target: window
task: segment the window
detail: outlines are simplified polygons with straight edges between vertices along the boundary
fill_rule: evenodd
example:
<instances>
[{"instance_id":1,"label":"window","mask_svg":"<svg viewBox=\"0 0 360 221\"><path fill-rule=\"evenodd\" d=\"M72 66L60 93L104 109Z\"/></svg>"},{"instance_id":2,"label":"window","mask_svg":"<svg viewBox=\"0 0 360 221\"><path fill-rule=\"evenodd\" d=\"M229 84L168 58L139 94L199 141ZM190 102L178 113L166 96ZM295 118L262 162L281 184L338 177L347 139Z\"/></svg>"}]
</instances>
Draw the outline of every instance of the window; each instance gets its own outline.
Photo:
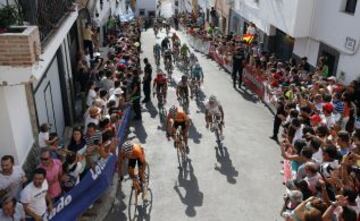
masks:
<instances>
[{"instance_id":1,"label":"window","mask_svg":"<svg viewBox=\"0 0 360 221\"><path fill-rule=\"evenodd\" d=\"M354 14L356 9L357 1L358 0L346 0L345 10L344 11L351 14Z\"/></svg>"}]
</instances>

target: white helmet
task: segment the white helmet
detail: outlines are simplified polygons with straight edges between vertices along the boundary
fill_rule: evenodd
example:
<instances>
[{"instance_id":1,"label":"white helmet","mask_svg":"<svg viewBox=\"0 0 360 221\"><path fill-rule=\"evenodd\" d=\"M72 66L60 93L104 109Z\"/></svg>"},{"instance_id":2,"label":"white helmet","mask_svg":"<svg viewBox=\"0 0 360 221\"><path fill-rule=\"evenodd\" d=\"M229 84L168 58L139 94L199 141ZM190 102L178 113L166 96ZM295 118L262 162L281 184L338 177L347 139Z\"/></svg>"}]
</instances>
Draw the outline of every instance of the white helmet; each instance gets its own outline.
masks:
<instances>
[{"instance_id":1,"label":"white helmet","mask_svg":"<svg viewBox=\"0 0 360 221\"><path fill-rule=\"evenodd\" d=\"M212 95L209 97L209 102L213 102L216 103L217 101L216 96Z\"/></svg>"},{"instance_id":2,"label":"white helmet","mask_svg":"<svg viewBox=\"0 0 360 221\"><path fill-rule=\"evenodd\" d=\"M125 141L127 142L123 143L122 148L123 151L127 154L132 152L134 146L133 143L129 142L131 141Z\"/></svg>"},{"instance_id":3,"label":"white helmet","mask_svg":"<svg viewBox=\"0 0 360 221\"><path fill-rule=\"evenodd\" d=\"M170 107L169 112L170 114L174 115L177 111L177 107L174 105Z\"/></svg>"}]
</instances>

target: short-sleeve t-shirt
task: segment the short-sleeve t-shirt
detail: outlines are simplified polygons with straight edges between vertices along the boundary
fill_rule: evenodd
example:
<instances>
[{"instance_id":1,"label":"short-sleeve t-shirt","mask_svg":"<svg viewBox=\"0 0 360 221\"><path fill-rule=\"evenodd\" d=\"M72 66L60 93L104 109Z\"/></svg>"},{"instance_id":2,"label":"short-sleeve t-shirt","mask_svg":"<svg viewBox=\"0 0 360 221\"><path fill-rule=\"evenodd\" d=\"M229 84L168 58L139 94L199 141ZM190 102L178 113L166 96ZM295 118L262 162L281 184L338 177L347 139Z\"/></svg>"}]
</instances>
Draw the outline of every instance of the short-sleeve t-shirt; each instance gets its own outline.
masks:
<instances>
[{"instance_id":1,"label":"short-sleeve t-shirt","mask_svg":"<svg viewBox=\"0 0 360 221\"><path fill-rule=\"evenodd\" d=\"M45 179L42 185L42 186L38 188L34 186L33 182L27 185L21 193L21 200L20 198L21 203L25 204L29 204L28 207L35 213L40 216L41 216L45 213L47 208L46 201L46 197L48 190L48 184L46 180Z\"/></svg>"},{"instance_id":2,"label":"short-sleeve t-shirt","mask_svg":"<svg viewBox=\"0 0 360 221\"><path fill-rule=\"evenodd\" d=\"M47 140L48 142L49 138L49 132L40 132L38 136L38 140L40 148L44 148L48 146L46 143Z\"/></svg>"},{"instance_id":3,"label":"short-sleeve t-shirt","mask_svg":"<svg viewBox=\"0 0 360 221\"><path fill-rule=\"evenodd\" d=\"M13 217L6 216L3 212L4 211L0 210L0 220L3 221L20 221L25 220L25 212L22 204L20 203L16 203L15 207L15 211Z\"/></svg>"},{"instance_id":4,"label":"short-sleeve t-shirt","mask_svg":"<svg viewBox=\"0 0 360 221\"><path fill-rule=\"evenodd\" d=\"M6 196L9 196L13 198L17 198L17 196L22 187L22 179L25 175L24 171L23 170L20 166L13 166L13 170L12 174L8 176L3 174L0 171L0 190L6 190L7 193ZM0 197L0 201L1 203L1 199Z\"/></svg>"},{"instance_id":5,"label":"short-sleeve t-shirt","mask_svg":"<svg viewBox=\"0 0 360 221\"><path fill-rule=\"evenodd\" d=\"M46 170L46 179L48 183L49 187L48 188L48 192L52 199L53 198L58 197L61 193L61 187L59 179L59 175L62 174L62 164L60 160L56 159L52 159L53 163L52 162L52 167L46 167L45 165L41 164L40 163L40 167Z\"/></svg>"}]
</instances>

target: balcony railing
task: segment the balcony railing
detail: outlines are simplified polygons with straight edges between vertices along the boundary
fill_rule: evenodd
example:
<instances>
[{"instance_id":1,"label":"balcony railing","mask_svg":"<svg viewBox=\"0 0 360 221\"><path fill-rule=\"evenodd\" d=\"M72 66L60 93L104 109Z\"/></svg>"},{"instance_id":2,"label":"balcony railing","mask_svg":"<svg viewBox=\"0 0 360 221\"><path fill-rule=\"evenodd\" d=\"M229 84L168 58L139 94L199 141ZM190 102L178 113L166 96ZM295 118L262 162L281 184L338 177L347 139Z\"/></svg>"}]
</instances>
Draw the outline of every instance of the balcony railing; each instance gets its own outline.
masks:
<instances>
[{"instance_id":1,"label":"balcony railing","mask_svg":"<svg viewBox=\"0 0 360 221\"><path fill-rule=\"evenodd\" d=\"M47 41L53 32L58 28L65 17L69 12L73 10L75 0L19 0L22 7L22 11L24 14L24 19L32 25L38 25L40 33L40 37L42 44L46 44Z\"/></svg>"}]
</instances>

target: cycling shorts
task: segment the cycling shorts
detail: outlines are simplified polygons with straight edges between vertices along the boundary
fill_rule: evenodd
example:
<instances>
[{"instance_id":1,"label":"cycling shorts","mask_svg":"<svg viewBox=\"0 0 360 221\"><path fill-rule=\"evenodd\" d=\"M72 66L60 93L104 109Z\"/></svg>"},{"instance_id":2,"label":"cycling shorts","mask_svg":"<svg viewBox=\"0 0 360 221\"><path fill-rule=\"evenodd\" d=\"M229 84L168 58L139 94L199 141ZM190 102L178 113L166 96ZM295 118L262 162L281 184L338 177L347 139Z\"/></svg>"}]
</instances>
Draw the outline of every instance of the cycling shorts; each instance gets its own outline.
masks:
<instances>
[{"instance_id":1,"label":"cycling shorts","mask_svg":"<svg viewBox=\"0 0 360 221\"><path fill-rule=\"evenodd\" d=\"M182 128L182 132L185 132L186 124L186 122L185 121L179 122L175 121L174 124L174 128L177 129L180 125Z\"/></svg>"},{"instance_id":2,"label":"cycling shorts","mask_svg":"<svg viewBox=\"0 0 360 221\"><path fill-rule=\"evenodd\" d=\"M141 159L137 158L135 159L129 159L128 162L128 167L134 169L136 166L137 163L139 169L140 168L141 168L145 165L139 160Z\"/></svg>"}]
</instances>

